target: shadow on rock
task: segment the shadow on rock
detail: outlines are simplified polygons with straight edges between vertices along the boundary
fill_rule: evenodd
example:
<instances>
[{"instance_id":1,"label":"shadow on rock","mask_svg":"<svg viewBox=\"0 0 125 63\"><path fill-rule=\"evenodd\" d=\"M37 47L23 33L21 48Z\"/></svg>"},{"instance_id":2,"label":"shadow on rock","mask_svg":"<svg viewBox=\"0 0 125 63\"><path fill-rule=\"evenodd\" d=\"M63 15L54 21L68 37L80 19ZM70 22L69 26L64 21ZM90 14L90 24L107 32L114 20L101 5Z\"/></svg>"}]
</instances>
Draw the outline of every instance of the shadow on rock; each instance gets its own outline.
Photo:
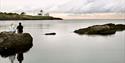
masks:
<instances>
[{"instance_id":1,"label":"shadow on rock","mask_svg":"<svg viewBox=\"0 0 125 63\"><path fill-rule=\"evenodd\" d=\"M76 33L80 35L85 35L83 34L92 35L112 35L116 33L117 31L121 31L125 30L125 25L121 24L117 24L107 23L109 24L100 25L96 25L85 28L80 29L73 31Z\"/></svg>"},{"instance_id":2,"label":"shadow on rock","mask_svg":"<svg viewBox=\"0 0 125 63\"><path fill-rule=\"evenodd\" d=\"M29 33L15 34L17 33L7 32L1 32L0 35L0 55L3 57L8 57L14 55L18 54L17 55L17 59L21 60L18 62L22 63L23 53L24 53L30 50L31 47L32 49L33 44L33 42L32 44L33 39Z\"/></svg>"}]
</instances>

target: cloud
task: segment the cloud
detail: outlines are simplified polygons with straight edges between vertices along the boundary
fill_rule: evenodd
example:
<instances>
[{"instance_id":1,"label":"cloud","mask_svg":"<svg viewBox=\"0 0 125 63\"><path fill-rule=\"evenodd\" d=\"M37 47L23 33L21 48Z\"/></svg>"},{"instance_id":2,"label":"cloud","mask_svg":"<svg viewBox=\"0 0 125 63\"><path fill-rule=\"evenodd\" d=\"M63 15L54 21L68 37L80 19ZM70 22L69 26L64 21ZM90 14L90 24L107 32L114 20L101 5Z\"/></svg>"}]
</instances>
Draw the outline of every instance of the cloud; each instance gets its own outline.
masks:
<instances>
[{"instance_id":1,"label":"cloud","mask_svg":"<svg viewBox=\"0 0 125 63\"><path fill-rule=\"evenodd\" d=\"M67 2L64 4L62 4L50 9L50 11L55 12L60 12L75 13L93 13L108 12L125 12L125 7L124 3L125 5L125 0L72 0L68 2Z\"/></svg>"},{"instance_id":2,"label":"cloud","mask_svg":"<svg viewBox=\"0 0 125 63\"><path fill-rule=\"evenodd\" d=\"M71 13L98 13L113 12L125 12L125 0L0 0L0 10L5 11L13 11L11 12L17 11L21 11L34 12L38 11L42 9L48 12L56 12Z\"/></svg>"}]
</instances>

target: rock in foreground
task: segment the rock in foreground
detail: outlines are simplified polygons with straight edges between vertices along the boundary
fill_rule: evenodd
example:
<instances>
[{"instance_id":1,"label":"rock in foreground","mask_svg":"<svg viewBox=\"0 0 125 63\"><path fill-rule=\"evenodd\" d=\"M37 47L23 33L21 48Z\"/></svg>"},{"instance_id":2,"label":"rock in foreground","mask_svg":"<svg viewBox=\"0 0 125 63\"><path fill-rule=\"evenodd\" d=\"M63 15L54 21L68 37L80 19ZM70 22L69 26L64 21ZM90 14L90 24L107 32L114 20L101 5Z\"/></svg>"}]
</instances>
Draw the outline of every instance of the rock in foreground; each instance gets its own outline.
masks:
<instances>
[{"instance_id":1,"label":"rock in foreground","mask_svg":"<svg viewBox=\"0 0 125 63\"><path fill-rule=\"evenodd\" d=\"M108 24L100 25L96 25L85 28L80 29L73 31L76 33L81 35L84 34L92 34L105 35L115 34L117 30L118 31L121 31L125 30L125 25L121 24L114 24L110 23Z\"/></svg>"},{"instance_id":2,"label":"rock in foreground","mask_svg":"<svg viewBox=\"0 0 125 63\"><path fill-rule=\"evenodd\" d=\"M33 44L32 43L33 39L29 33L18 34L9 32L1 32L0 35L0 55L4 57L9 57L7 56L13 55L18 53L22 53L26 52L31 48Z\"/></svg>"}]
</instances>

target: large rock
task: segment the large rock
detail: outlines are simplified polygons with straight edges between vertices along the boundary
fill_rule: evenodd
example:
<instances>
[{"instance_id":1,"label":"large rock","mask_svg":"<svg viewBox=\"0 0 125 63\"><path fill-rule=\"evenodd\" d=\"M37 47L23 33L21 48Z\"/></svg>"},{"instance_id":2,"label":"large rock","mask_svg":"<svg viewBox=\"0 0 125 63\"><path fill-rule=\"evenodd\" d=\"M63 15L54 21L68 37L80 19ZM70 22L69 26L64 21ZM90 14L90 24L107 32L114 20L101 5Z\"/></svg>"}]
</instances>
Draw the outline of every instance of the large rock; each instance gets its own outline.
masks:
<instances>
[{"instance_id":1,"label":"large rock","mask_svg":"<svg viewBox=\"0 0 125 63\"><path fill-rule=\"evenodd\" d=\"M74 31L75 33L80 34L95 34L104 35L115 34L116 31L120 31L125 30L125 25L121 24L114 24L110 23L108 24L100 25L96 25L85 28L79 29Z\"/></svg>"},{"instance_id":2,"label":"large rock","mask_svg":"<svg viewBox=\"0 0 125 63\"><path fill-rule=\"evenodd\" d=\"M1 32L0 35L0 55L4 57L9 57L7 56L13 55L18 53L22 53L26 52L31 48L33 44L32 43L33 39L29 33L24 33L20 34L9 32Z\"/></svg>"}]
</instances>

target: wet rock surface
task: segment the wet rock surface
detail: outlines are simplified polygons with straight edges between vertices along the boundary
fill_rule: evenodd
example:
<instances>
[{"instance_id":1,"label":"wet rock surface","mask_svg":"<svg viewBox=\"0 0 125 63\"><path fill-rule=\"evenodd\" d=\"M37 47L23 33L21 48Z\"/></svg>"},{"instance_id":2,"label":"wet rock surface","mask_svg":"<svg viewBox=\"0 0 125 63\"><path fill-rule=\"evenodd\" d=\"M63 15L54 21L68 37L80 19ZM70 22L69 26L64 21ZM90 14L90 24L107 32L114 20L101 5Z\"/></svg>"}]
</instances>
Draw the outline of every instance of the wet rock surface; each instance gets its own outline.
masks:
<instances>
[{"instance_id":1,"label":"wet rock surface","mask_svg":"<svg viewBox=\"0 0 125 63\"><path fill-rule=\"evenodd\" d=\"M82 28L74 31L74 33L80 34L81 35L85 34L92 35L108 35L115 34L117 30L118 31L122 31L125 30L125 25L123 24L119 24L107 23L109 24L97 25L90 26L86 28Z\"/></svg>"},{"instance_id":2,"label":"wet rock surface","mask_svg":"<svg viewBox=\"0 0 125 63\"><path fill-rule=\"evenodd\" d=\"M28 51L33 45L32 40L33 42L33 39L29 33L24 33L20 34L9 32L1 32L0 35L0 54L2 57L6 57L20 53L23 53Z\"/></svg>"}]
</instances>

